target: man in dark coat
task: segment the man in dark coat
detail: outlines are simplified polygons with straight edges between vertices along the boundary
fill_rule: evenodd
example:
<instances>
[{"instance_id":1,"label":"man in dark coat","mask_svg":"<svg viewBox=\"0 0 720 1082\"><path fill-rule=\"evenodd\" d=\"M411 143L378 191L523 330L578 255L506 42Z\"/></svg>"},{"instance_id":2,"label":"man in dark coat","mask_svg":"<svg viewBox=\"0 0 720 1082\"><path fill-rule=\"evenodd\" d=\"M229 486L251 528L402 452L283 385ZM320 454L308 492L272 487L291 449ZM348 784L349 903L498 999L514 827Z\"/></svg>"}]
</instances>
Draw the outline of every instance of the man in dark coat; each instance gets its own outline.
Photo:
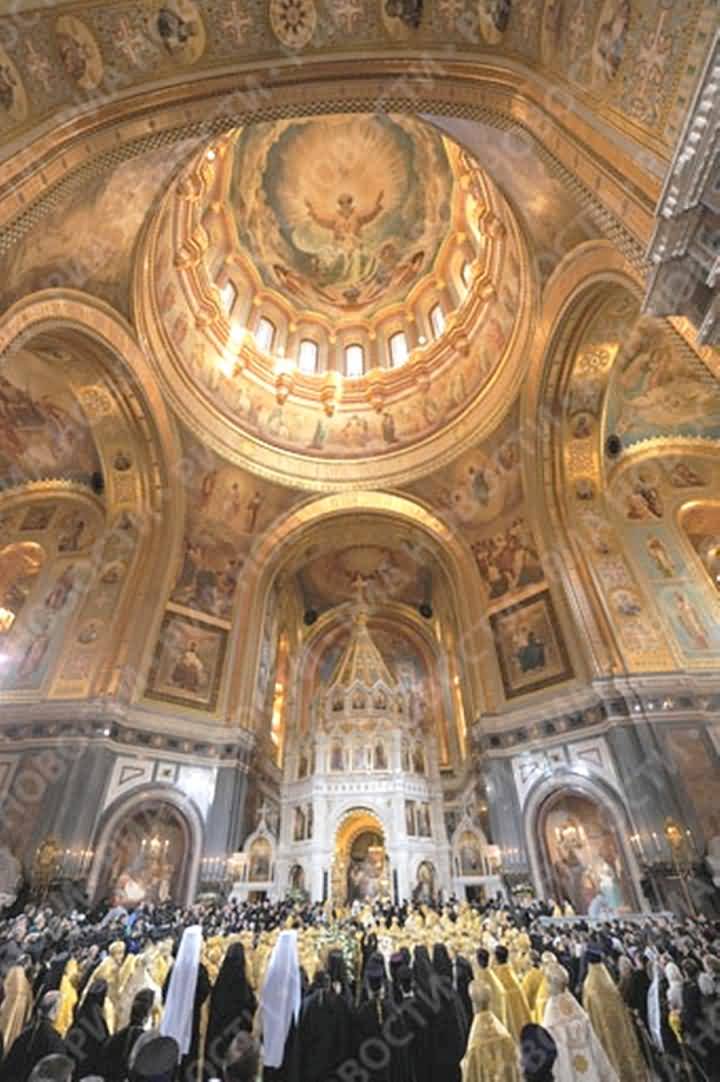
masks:
<instances>
[{"instance_id":1,"label":"man in dark coat","mask_svg":"<svg viewBox=\"0 0 720 1082\"><path fill-rule=\"evenodd\" d=\"M256 997L248 981L244 945L239 941L231 944L226 954L211 994L205 1057L212 1074L219 1076L226 1057L226 1053L234 1038L241 1032L251 1032L257 1004Z\"/></svg>"},{"instance_id":2,"label":"man in dark coat","mask_svg":"<svg viewBox=\"0 0 720 1082\"><path fill-rule=\"evenodd\" d=\"M36 1064L50 1054L66 1054L66 1046L52 1025L59 1007L59 995L55 993L47 993L40 1002L36 1019L22 1031L13 1044L0 1069L0 1082L26 1082Z\"/></svg>"},{"instance_id":3,"label":"man in dark coat","mask_svg":"<svg viewBox=\"0 0 720 1082\"><path fill-rule=\"evenodd\" d=\"M121 1029L107 1040L103 1046L102 1055L104 1065L103 1072L104 1082L125 1082L128 1074L131 1055L139 1039L143 1034L154 1004L154 992L148 988L137 993L133 1001L131 1008L129 1025Z\"/></svg>"},{"instance_id":4,"label":"man in dark coat","mask_svg":"<svg viewBox=\"0 0 720 1082\"><path fill-rule=\"evenodd\" d=\"M348 993L342 978L343 968L341 959L333 951L328 960L328 972L321 971L317 973L309 994L303 1003L299 1025L300 1065L302 1082L324 1082L336 1078L336 1072L352 1056L353 1028L352 1009Z\"/></svg>"}]
</instances>

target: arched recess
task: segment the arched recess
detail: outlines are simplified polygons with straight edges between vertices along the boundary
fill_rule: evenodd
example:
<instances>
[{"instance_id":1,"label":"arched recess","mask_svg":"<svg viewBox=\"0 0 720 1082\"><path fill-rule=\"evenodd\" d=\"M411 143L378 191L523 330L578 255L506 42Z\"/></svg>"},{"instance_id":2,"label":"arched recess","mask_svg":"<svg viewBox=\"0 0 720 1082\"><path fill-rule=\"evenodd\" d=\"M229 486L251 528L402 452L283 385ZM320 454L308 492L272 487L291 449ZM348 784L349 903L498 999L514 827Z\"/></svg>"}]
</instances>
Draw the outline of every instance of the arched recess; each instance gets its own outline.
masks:
<instances>
[{"instance_id":1,"label":"arched recess","mask_svg":"<svg viewBox=\"0 0 720 1082\"><path fill-rule=\"evenodd\" d=\"M638 276L617 251L601 241L584 244L563 262L549 282L523 406L522 421L525 443L524 469L526 489L539 493L531 512L547 576L563 588L582 640L591 677L627 672L629 668L652 670L673 666L674 661L665 639L645 616L619 626L609 598L609 582L633 591L636 579L617 538L608 536L605 505L603 413L610 373L623 344L623 333L629 333L639 299ZM608 337L602 310L614 306L615 332Z\"/></svg>"},{"instance_id":2,"label":"arched recess","mask_svg":"<svg viewBox=\"0 0 720 1082\"><path fill-rule=\"evenodd\" d=\"M185 867L182 874L179 902L185 906L191 905L198 887L204 839L204 830L202 816L194 801L170 785L155 784L139 787L127 796L118 798L104 813L99 822L92 841L93 857L88 879L87 891L90 898L95 898L100 887L103 883L108 864L112 858L111 847L113 838L123 822L146 807L165 804L173 808L187 825L188 833L188 846Z\"/></svg>"},{"instance_id":3,"label":"arched recess","mask_svg":"<svg viewBox=\"0 0 720 1082\"><path fill-rule=\"evenodd\" d=\"M523 826L534 884L541 897L552 897L554 880L548 864L547 850L541 832L544 828L543 810L547 811L553 801L575 795L598 806L612 824L615 844L621 857L623 869L629 877L633 895L631 908L639 910L647 907L640 885L640 870L629 841L634 832L629 813L619 793L606 783L568 769L559 771L538 781L528 793L523 810Z\"/></svg>"},{"instance_id":4,"label":"arched recess","mask_svg":"<svg viewBox=\"0 0 720 1082\"><path fill-rule=\"evenodd\" d=\"M565 94L548 96L546 79L519 63L503 64L495 52L490 59L452 60L444 48L436 58L424 50L422 59L384 57L348 60L341 76L322 59L305 57L302 65L268 68L265 58L255 74L246 67L247 89L239 88L236 70L201 77L202 66L193 72L194 78L174 79L163 88L145 88L136 95L125 93L122 102L106 103L103 109L91 108L64 127L61 143L56 125L49 134L24 139L24 152L9 163L8 188L12 193L4 208L0 202L0 226L13 220L15 235L38 219L38 194L48 202L55 196L56 173L46 168L42 178L35 172L51 159L72 155L76 176L63 176L64 187L72 191L92 174L123 158L190 138L208 139L248 123L328 112L374 112L381 108L393 112L444 115L478 119L535 145L554 174L574 192L611 238L619 240L640 262L645 242L650 238L659 183L650 171L643 169L629 146L584 119L582 109L574 114L572 132L567 124ZM592 165L583 185L576 178L578 148ZM602 184L593 192L592 181L602 168ZM602 167L606 160L614 163L612 172Z\"/></svg>"},{"instance_id":5,"label":"arched recess","mask_svg":"<svg viewBox=\"0 0 720 1082\"><path fill-rule=\"evenodd\" d=\"M500 701L500 681L497 666L481 666L482 661L487 658L488 626L472 555L464 541L433 513L416 501L400 495L378 492L347 492L324 497L308 502L284 517L263 537L248 563L249 572L243 580L236 603L231 652L234 658L229 667L232 674L228 690L228 715L238 723L256 731L264 719L259 715L254 702L254 679L248 680L248 674L257 674L260 661L259 629L263 623L273 584L298 545L302 545L312 527L348 516L350 522L356 514L400 521L412 526L446 572L450 604L455 612L458 631L457 653L462 660L471 717L476 718L489 700ZM247 621L247 613L253 613L253 620Z\"/></svg>"},{"instance_id":6,"label":"arched recess","mask_svg":"<svg viewBox=\"0 0 720 1082\"><path fill-rule=\"evenodd\" d=\"M66 368L70 384L91 427L102 467L106 515L104 539L92 549L99 576L117 556L116 548L127 549L124 538L133 535L132 561L113 611L112 631L98 637L91 659L86 648L76 660L66 655L68 670L50 694L64 699L105 693L127 698L135 695L145 647L162 615L155 602L168 588L174 553L180 550L184 504L178 436L142 351L128 323L110 306L77 290L53 289L26 297L11 307L0 320L0 360L18 349L34 348ZM75 617L78 622L89 619L84 605ZM138 634L137 627L147 628L147 639ZM167 506L173 507L174 515L162 513Z\"/></svg>"},{"instance_id":7,"label":"arched recess","mask_svg":"<svg viewBox=\"0 0 720 1082\"><path fill-rule=\"evenodd\" d=\"M628 553L643 586L646 601L653 606L657 622L664 625L676 655L678 668L710 670L720 668L720 502L716 499L720 488L720 445L709 440L682 437L656 438L633 446L608 477L610 511L626 543Z\"/></svg>"}]
</instances>

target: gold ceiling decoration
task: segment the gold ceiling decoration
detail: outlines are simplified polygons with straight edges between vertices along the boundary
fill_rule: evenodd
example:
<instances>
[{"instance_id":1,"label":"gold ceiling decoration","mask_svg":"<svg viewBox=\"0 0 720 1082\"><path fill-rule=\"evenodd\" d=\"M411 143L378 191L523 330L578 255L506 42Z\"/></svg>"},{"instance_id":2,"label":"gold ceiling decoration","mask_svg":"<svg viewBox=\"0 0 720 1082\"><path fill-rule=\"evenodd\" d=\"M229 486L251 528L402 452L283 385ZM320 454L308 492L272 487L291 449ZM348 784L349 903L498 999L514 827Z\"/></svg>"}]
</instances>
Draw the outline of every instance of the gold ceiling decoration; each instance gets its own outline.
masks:
<instances>
[{"instance_id":1,"label":"gold ceiling decoration","mask_svg":"<svg viewBox=\"0 0 720 1082\"><path fill-rule=\"evenodd\" d=\"M136 314L167 394L185 423L228 459L272 480L298 487L328 489L403 482L421 476L488 432L501 420L522 381L528 336L534 322L536 291L522 234L507 203L476 161L426 123L408 117L339 114L251 126L207 144L167 193L147 235L144 256L139 260L134 293Z\"/></svg>"}]
</instances>

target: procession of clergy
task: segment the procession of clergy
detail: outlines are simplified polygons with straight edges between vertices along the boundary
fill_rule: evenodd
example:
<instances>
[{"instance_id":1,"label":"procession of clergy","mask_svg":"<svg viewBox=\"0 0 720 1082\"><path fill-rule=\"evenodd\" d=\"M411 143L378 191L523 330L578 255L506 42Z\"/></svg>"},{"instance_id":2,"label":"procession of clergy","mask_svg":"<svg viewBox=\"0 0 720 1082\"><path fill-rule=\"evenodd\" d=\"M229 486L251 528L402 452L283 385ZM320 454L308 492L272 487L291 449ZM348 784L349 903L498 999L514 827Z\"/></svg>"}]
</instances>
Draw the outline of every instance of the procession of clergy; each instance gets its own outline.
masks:
<instances>
[{"instance_id":1,"label":"procession of clergy","mask_svg":"<svg viewBox=\"0 0 720 1082\"><path fill-rule=\"evenodd\" d=\"M539 909L406 906L344 911L264 905L111 913L93 925L82 915L58 916L34 908L0 926L0 972L5 975L0 1027L5 1052L0 1082L78 1082L84 1078L109 1082L208 1082L439 1082L648 1082L653 1079L694 1082L720 1078L720 1045L715 1018L720 986L720 928L712 922L664 919L590 926L582 921L539 920Z\"/></svg>"}]
</instances>

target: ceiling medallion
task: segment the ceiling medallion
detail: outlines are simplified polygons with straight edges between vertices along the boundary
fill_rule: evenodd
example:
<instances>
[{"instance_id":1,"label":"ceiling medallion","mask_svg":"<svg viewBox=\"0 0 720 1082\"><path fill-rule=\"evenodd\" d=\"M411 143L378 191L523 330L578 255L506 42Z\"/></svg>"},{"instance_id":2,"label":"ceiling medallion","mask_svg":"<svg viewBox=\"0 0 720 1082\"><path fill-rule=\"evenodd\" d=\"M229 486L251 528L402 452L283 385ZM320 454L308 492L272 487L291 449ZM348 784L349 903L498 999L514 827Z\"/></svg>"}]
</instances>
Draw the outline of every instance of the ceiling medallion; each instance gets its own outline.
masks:
<instances>
[{"instance_id":1,"label":"ceiling medallion","mask_svg":"<svg viewBox=\"0 0 720 1082\"><path fill-rule=\"evenodd\" d=\"M311 40L315 31L317 20L317 13L314 0L270 0L270 20L272 29L279 42L285 47L296 50L304 48Z\"/></svg>"}]
</instances>

